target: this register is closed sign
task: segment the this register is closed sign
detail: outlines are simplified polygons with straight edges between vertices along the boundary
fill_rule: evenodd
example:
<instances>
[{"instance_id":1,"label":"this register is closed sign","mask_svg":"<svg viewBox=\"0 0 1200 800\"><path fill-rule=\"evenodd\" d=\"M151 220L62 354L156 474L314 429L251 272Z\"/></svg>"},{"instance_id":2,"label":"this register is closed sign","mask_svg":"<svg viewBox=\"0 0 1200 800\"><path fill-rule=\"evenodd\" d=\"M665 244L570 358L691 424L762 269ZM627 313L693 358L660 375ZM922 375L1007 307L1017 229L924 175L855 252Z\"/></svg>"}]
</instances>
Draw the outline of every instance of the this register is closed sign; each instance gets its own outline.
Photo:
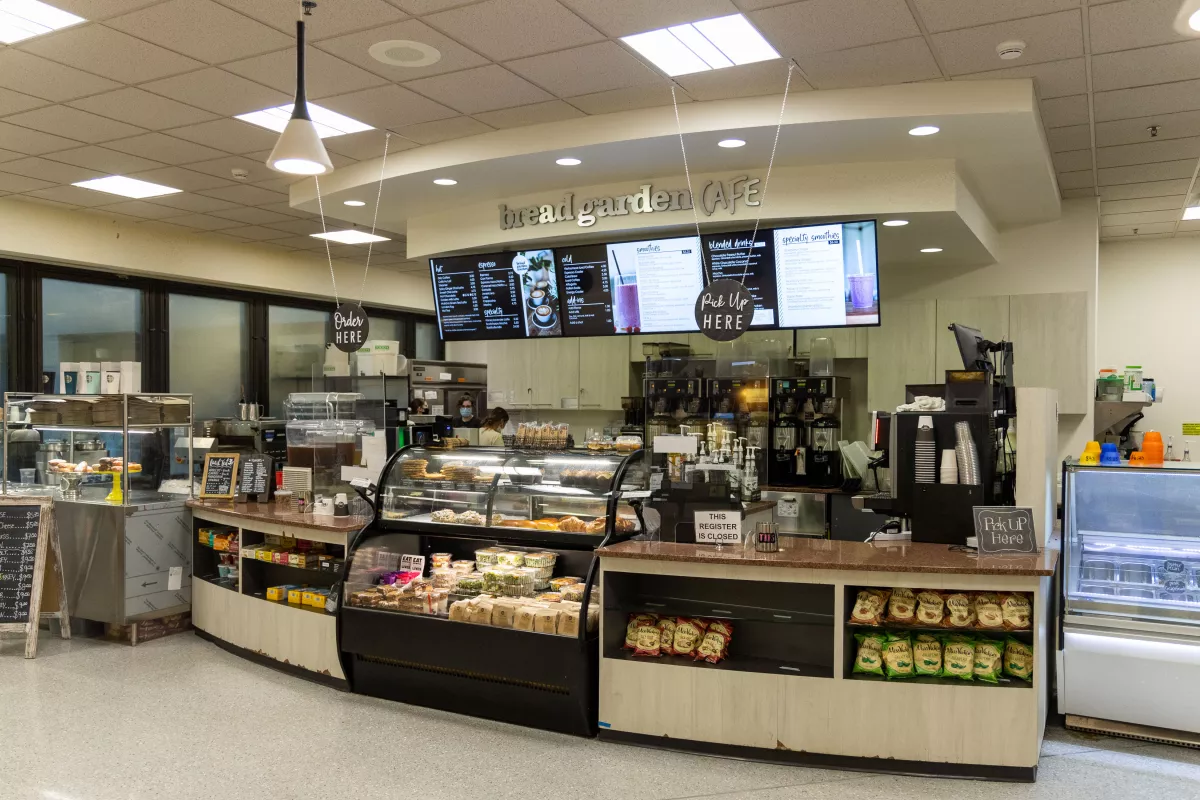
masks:
<instances>
[{"instance_id":1,"label":"this register is closed sign","mask_svg":"<svg viewBox=\"0 0 1200 800\"><path fill-rule=\"evenodd\" d=\"M736 544L741 542L741 512L736 510L724 510L720 511L696 511L694 517L696 543L729 544Z\"/></svg>"}]
</instances>

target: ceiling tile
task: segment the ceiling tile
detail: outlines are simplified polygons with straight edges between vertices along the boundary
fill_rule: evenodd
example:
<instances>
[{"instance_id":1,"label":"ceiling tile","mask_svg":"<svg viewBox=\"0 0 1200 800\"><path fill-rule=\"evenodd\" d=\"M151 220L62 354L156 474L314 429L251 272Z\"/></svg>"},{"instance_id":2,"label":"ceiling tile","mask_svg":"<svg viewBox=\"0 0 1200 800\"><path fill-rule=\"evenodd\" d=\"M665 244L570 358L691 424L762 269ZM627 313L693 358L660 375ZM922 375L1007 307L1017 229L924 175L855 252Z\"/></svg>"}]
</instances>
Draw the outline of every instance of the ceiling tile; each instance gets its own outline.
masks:
<instances>
[{"instance_id":1,"label":"ceiling tile","mask_svg":"<svg viewBox=\"0 0 1200 800\"><path fill-rule=\"evenodd\" d=\"M1196 168L1196 159L1181 160L1107 168L1098 170L1098 182L1101 186L1152 181L1191 178Z\"/></svg>"},{"instance_id":2,"label":"ceiling tile","mask_svg":"<svg viewBox=\"0 0 1200 800\"><path fill-rule=\"evenodd\" d=\"M346 93L387 83L384 79L343 60L313 48L309 48L306 58L306 87L308 100L316 100L329 95ZM285 50L223 65L224 69L283 92L294 94L296 82L296 63L294 50Z\"/></svg>"},{"instance_id":3,"label":"ceiling tile","mask_svg":"<svg viewBox=\"0 0 1200 800\"><path fill-rule=\"evenodd\" d=\"M251 226L240 227L229 229L225 233L254 241L258 241L277 240L286 238L290 238L288 234L262 226L250 225Z\"/></svg>"},{"instance_id":4,"label":"ceiling tile","mask_svg":"<svg viewBox=\"0 0 1200 800\"><path fill-rule=\"evenodd\" d=\"M454 110L402 87L389 85L324 99L320 105L378 128L391 128L455 116Z\"/></svg>"},{"instance_id":5,"label":"ceiling tile","mask_svg":"<svg viewBox=\"0 0 1200 800\"><path fill-rule=\"evenodd\" d=\"M988 0L974 2L959 0L914 0L928 31L935 32L978 26L1076 8L1080 5L1079 0Z\"/></svg>"},{"instance_id":6,"label":"ceiling tile","mask_svg":"<svg viewBox=\"0 0 1200 800\"><path fill-rule=\"evenodd\" d=\"M213 114L137 88L127 87L122 89L72 101L69 106L151 130L159 130L213 119Z\"/></svg>"},{"instance_id":7,"label":"ceiling tile","mask_svg":"<svg viewBox=\"0 0 1200 800\"><path fill-rule=\"evenodd\" d=\"M462 116L443 120L402 127L396 130L397 134L418 144L425 145L490 132L493 128L470 117Z\"/></svg>"},{"instance_id":8,"label":"ceiling tile","mask_svg":"<svg viewBox=\"0 0 1200 800\"><path fill-rule=\"evenodd\" d=\"M1053 162L1056 172L1066 172L1082 170L1090 170L1092 166L1092 153L1090 149L1053 153Z\"/></svg>"},{"instance_id":9,"label":"ceiling tile","mask_svg":"<svg viewBox=\"0 0 1200 800\"><path fill-rule=\"evenodd\" d=\"M1077 58L1045 63L985 71L956 77L955 80L1033 78L1040 98L1050 98L1085 93L1087 89L1085 63L1083 58Z\"/></svg>"},{"instance_id":10,"label":"ceiling tile","mask_svg":"<svg viewBox=\"0 0 1200 800\"><path fill-rule=\"evenodd\" d=\"M103 207L103 211L111 211L144 219L160 219L168 217L180 216L183 212L177 209L139 200L117 203Z\"/></svg>"},{"instance_id":11,"label":"ceiling tile","mask_svg":"<svg viewBox=\"0 0 1200 800\"><path fill-rule=\"evenodd\" d=\"M1134 183L1100 187L1100 198L1105 201L1168 196L1187 193L1191 184L1190 176L1186 179L1180 179Z\"/></svg>"},{"instance_id":12,"label":"ceiling tile","mask_svg":"<svg viewBox=\"0 0 1200 800\"><path fill-rule=\"evenodd\" d=\"M219 188L233 184L232 179L213 176L183 168L171 166L129 174L129 176L179 189L188 192ZM153 202L160 202L160 198L155 198ZM189 208L187 210L202 210Z\"/></svg>"},{"instance_id":13,"label":"ceiling tile","mask_svg":"<svg viewBox=\"0 0 1200 800\"><path fill-rule=\"evenodd\" d=\"M921 35L920 31L904 0L807 0L807 2L786 5L749 14L750 20L783 55L795 58Z\"/></svg>"},{"instance_id":14,"label":"ceiling tile","mask_svg":"<svg viewBox=\"0 0 1200 800\"><path fill-rule=\"evenodd\" d=\"M279 137L278 133L232 118L225 118L193 125L189 125L165 131L169 135L229 152L239 154L273 148Z\"/></svg>"},{"instance_id":15,"label":"ceiling tile","mask_svg":"<svg viewBox=\"0 0 1200 800\"><path fill-rule=\"evenodd\" d=\"M119 83L12 48L2 48L0 52L0 86L37 97L59 102L118 88Z\"/></svg>"},{"instance_id":16,"label":"ceiling tile","mask_svg":"<svg viewBox=\"0 0 1200 800\"><path fill-rule=\"evenodd\" d=\"M602 114L671 104L671 88L669 84L656 85L612 90L569 98L570 103L588 114ZM677 95L679 103L691 102L691 98L684 92L678 90Z\"/></svg>"},{"instance_id":17,"label":"ceiling tile","mask_svg":"<svg viewBox=\"0 0 1200 800\"><path fill-rule=\"evenodd\" d=\"M1097 92L1200 78L1200 38L1188 41L1127 51L1095 55L1092 59L1093 90Z\"/></svg>"},{"instance_id":18,"label":"ceiling tile","mask_svg":"<svg viewBox=\"0 0 1200 800\"><path fill-rule=\"evenodd\" d=\"M406 17L403 12L383 0L337 0L332 3L320 5L316 12L306 18L306 38L311 42L352 31L381 26ZM293 0L216 0L221 4L294 37L297 3Z\"/></svg>"},{"instance_id":19,"label":"ceiling tile","mask_svg":"<svg viewBox=\"0 0 1200 800\"><path fill-rule=\"evenodd\" d=\"M702 101L776 94L782 95L786 84L789 63L781 59L681 76L674 80L694 99ZM789 92L807 91L811 89L797 70L791 77Z\"/></svg>"},{"instance_id":20,"label":"ceiling tile","mask_svg":"<svg viewBox=\"0 0 1200 800\"><path fill-rule=\"evenodd\" d=\"M1096 136L1097 146L1106 147L1110 146L1200 136L1200 111L1185 111L1173 114L1164 114L1138 118L1097 123L1096 128ZM1149 126L1157 126L1157 136L1152 138L1148 130Z\"/></svg>"},{"instance_id":21,"label":"ceiling tile","mask_svg":"<svg viewBox=\"0 0 1200 800\"><path fill-rule=\"evenodd\" d=\"M261 204L256 207L266 210L274 211L288 216L292 219L303 218L307 218L315 216L306 211L292 208L289 202L283 202L281 203Z\"/></svg>"},{"instance_id":22,"label":"ceiling tile","mask_svg":"<svg viewBox=\"0 0 1200 800\"><path fill-rule=\"evenodd\" d=\"M561 100L552 100L524 106L476 114L475 118L495 128L501 129L553 122L585 116L584 112Z\"/></svg>"},{"instance_id":23,"label":"ceiling tile","mask_svg":"<svg viewBox=\"0 0 1200 800\"><path fill-rule=\"evenodd\" d=\"M488 64L488 60L418 20L408 20L403 22L319 42L316 46L371 72L397 82L401 82ZM441 58L435 63L427 66L411 68L385 64L374 59L367 50L379 41L403 41L416 41L432 46L441 53Z\"/></svg>"},{"instance_id":24,"label":"ceiling tile","mask_svg":"<svg viewBox=\"0 0 1200 800\"><path fill-rule=\"evenodd\" d=\"M286 222L290 220L290 216L260 208L238 207L218 211L210 212L215 216L236 221L248 225L262 225L277 222Z\"/></svg>"},{"instance_id":25,"label":"ceiling tile","mask_svg":"<svg viewBox=\"0 0 1200 800\"><path fill-rule=\"evenodd\" d=\"M1149 234L1170 233L1174 231L1176 222L1160 222L1143 224L1135 226L1119 226L1101 227L1101 234L1102 238L1129 236L1134 236L1136 227L1136 235L1143 236Z\"/></svg>"},{"instance_id":26,"label":"ceiling tile","mask_svg":"<svg viewBox=\"0 0 1200 800\"><path fill-rule=\"evenodd\" d=\"M201 68L203 63L102 25L85 25L68 29L43 37L38 37L21 46L23 50L97 75L124 83L138 83Z\"/></svg>"},{"instance_id":27,"label":"ceiling tile","mask_svg":"<svg viewBox=\"0 0 1200 800\"><path fill-rule=\"evenodd\" d=\"M1100 147L1097 152L1097 165L1103 168L1178 160L1188 158L1195 159L1200 157L1200 136L1190 138L1162 139L1132 144L1104 147Z\"/></svg>"},{"instance_id":28,"label":"ceiling tile","mask_svg":"<svg viewBox=\"0 0 1200 800\"><path fill-rule=\"evenodd\" d=\"M16 113L48 105L49 101L11 90L0 88L0 116Z\"/></svg>"},{"instance_id":29,"label":"ceiling tile","mask_svg":"<svg viewBox=\"0 0 1200 800\"><path fill-rule=\"evenodd\" d=\"M329 138L323 141L328 152L359 160L366 160L382 156L384 151L384 141L387 134L386 130L376 129L353 134ZM415 143L393 135L388 143L389 154L417 147Z\"/></svg>"},{"instance_id":30,"label":"ceiling tile","mask_svg":"<svg viewBox=\"0 0 1200 800\"><path fill-rule=\"evenodd\" d=\"M204 214L188 214L171 218L170 223L203 230L218 230L239 227L239 223Z\"/></svg>"},{"instance_id":31,"label":"ceiling tile","mask_svg":"<svg viewBox=\"0 0 1200 800\"><path fill-rule=\"evenodd\" d=\"M195 72L144 84L142 88L160 95L204 109L223 116L230 116L283 105L292 101L292 96L264 86L220 69L210 68Z\"/></svg>"},{"instance_id":32,"label":"ceiling tile","mask_svg":"<svg viewBox=\"0 0 1200 800\"><path fill-rule=\"evenodd\" d=\"M1066 97L1042 100L1040 104L1043 122L1047 128L1084 124L1089 124L1087 95L1077 95Z\"/></svg>"},{"instance_id":33,"label":"ceiling tile","mask_svg":"<svg viewBox=\"0 0 1200 800\"><path fill-rule=\"evenodd\" d=\"M899 41L829 53L797 57L797 62L815 89L834 89L893 84L939 78L940 72L923 38L918 37Z\"/></svg>"},{"instance_id":34,"label":"ceiling tile","mask_svg":"<svg viewBox=\"0 0 1200 800\"><path fill-rule=\"evenodd\" d=\"M1141 212L1105 215L1102 216L1101 221L1102 226L1140 225L1150 223L1168 222L1173 224L1181 219L1181 208L1177 207L1173 209Z\"/></svg>"},{"instance_id":35,"label":"ceiling tile","mask_svg":"<svg viewBox=\"0 0 1200 800\"><path fill-rule=\"evenodd\" d=\"M286 222L269 224L268 227L272 228L299 236L309 236L314 233L320 233L322 229L320 220L314 217L309 219L297 220Z\"/></svg>"},{"instance_id":36,"label":"ceiling tile","mask_svg":"<svg viewBox=\"0 0 1200 800\"><path fill-rule=\"evenodd\" d=\"M273 241L277 244L298 249L311 251L324 250L324 245L322 241L307 235L293 236Z\"/></svg>"},{"instance_id":37,"label":"ceiling tile","mask_svg":"<svg viewBox=\"0 0 1200 800\"><path fill-rule=\"evenodd\" d=\"M286 202L288 199L287 195L253 186L243 185L237 185L218 189L206 190L201 193L207 196L239 203L246 205L257 205L269 203Z\"/></svg>"},{"instance_id":38,"label":"ceiling tile","mask_svg":"<svg viewBox=\"0 0 1200 800\"><path fill-rule=\"evenodd\" d=\"M414 90L463 113L471 114L512 107L552 99L551 95L497 64L460 72L416 80L406 84Z\"/></svg>"},{"instance_id":39,"label":"ceiling tile","mask_svg":"<svg viewBox=\"0 0 1200 800\"><path fill-rule=\"evenodd\" d=\"M248 171L249 175L245 182L252 182L266 180L278 175L265 164L265 159L261 161L244 156L225 156L221 158L187 164L187 169L199 172L228 180L233 180L232 169L243 169Z\"/></svg>"},{"instance_id":40,"label":"ceiling tile","mask_svg":"<svg viewBox=\"0 0 1200 800\"><path fill-rule=\"evenodd\" d=\"M1107 92L1094 92L1096 122L1117 120L1200 109L1200 79Z\"/></svg>"},{"instance_id":41,"label":"ceiling tile","mask_svg":"<svg viewBox=\"0 0 1200 800\"><path fill-rule=\"evenodd\" d=\"M1076 125L1049 129L1045 132L1052 152L1058 152L1088 148L1091 148L1091 130L1089 125Z\"/></svg>"},{"instance_id":42,"label":"ceiling tile","mask_svg":"<svg viewBox=\"0 0 1200 800\"><path fill-rule=\"evenodd\" d=\"M66 183L74 183L98 177L102 177L105 173L95 170L57 162L37 157L33 157L0 163L0 171L48 181L61 184Z\"/></svg>"},{"instance_id":43,"label":"ceiling tile","mask_svg":"<svg viewBox=\"0 0 1200 800\"><path fill-rule=\"evenodd\" d=\"M101 192L68 185L69 186L56 186L29 192L32 196L69 204L86 207L92 207L111 204L118 197L109 193Z\"/></svg>"},{"instance_id":44,"label":"ceiling tile","mask_svg":"<svg viewBox=\"0 0 1200 800\"><path fill-rule=\"evenodd\" d=\"M7 150L0 149L0 162L8 161L25 158L25 154Z\"/></svg>"},{"instance_id":45,"label":"ceiling tile","mask_svg":"<svg viewBox=\"0 0 1200 800\"><path fill-rule=\"evenodd\" d=\"M1089 188L1094 186L1094 179L1091 169L1079 171L1058 173L1057 178L1061 189L1074 189Z\"/></svg>"},{"instance_id":46,"label":"ceiling tile","mask_svg":"<svg viewBox=\"0 0 1200 800\"><path fill-rule=\"evenodd\" d=\"M38 155L58 150L78 147L82 142L46 134L24 127L13 125L0 121L0 148L28 155Z\"/></svg>"},{"instance_id":47,"label":"ceiling tile","mask_svg":"<svg viewBox=\"0 0 1200 800\"><path fill-rule=\"evenodd\" d=\"M189 192L156 198L150 202L183 212L211 213L212 212L238 208L236 204L225 201L207 197Z\"/></svg>"},{"instance_id":48,"label":"ceiling tile","mask_svg":"<svg viewBox=\"0 0 1200 800\"><path fill-rule=\"evenodd\" d=\"M1074 189L1061 189L1061 196L1065 199L1070 199L1089 198L1097 196L1094 187L1088 186L1089 187Z\"/></svg>"},{"instance_id":49,"label":"ceiling tile","mask_svg":"<svg viewBox=\"0 0 1200 800\"><path fill-rule=\"evenodd\" d=\"M943 65L950 75L960 75L996 69L1004 65L994 50L998 44L1007 40L1016 39L1024 41L1027 46L1022 59L1023 65L1083 56L1083 41L1081 15L1077 9L1071 11L936 34L931 37Z\"/></svg>"},{"instance_id":50,"label":"ceiling tile","mask_svg":"<svg viewBox=\"0 0 1200 800\"><path fill-rule=\"evenodd\" d=\"M125 138L142 133L143 129L63 105L57 105L5 117L7 122L51 134L79 139L88 143L98 143L120 138Z\"/></svg>"},{"instance_id":51,"label":"ceiling tile","mask_svg":"<svg viewBox=\"0 0 1200 800\"><path fill-rule=\"evenodd\" d=\"M1100 204L1101 213L1107 215L1148 211L1167 210L1173 209L1177 211L1184 207L1186 199L1184 194L1123 200L1103 201Z\"/></svg>"},{"instance_id":52,"label":"ceiling tile","mask_svg":"<svg viewBox=\"0 0 1200 800\"><path fill-rule=\"evenodd\" d=\"M216 150L159 133L148 133L143 135L106 143L108 148L152 159L167 164L179 164L199 161L220 157L227 154Z\"/></svg>"},{"instance_id":53,"label":"ceiling tile","mask_svg":"<svg viewBox=\"0 0 1200 800\"><path fill-rule=\"evenodd\" d=\"M789 2L794 2L797 0L731 0L741 11L753 11L776 6L783 5Z\"/></svg>"},{"instance_id":54,"label":"ceiling tile","mask_svg":"<svg viewBox=\"0 0 1200 800\"><path fill-rule=\"evenodd\" d=\"M481 3L428 16L425 21L466 46L494 60L508 60L596 42L605 38L601 33L554 0L485 0Z\"/></svg>"},{"instance_id":55,"label":"ceiling tile","mask_svg":"<svg viewBox=\"0 0 1200 800\"><path fill-rule=\"evenodd\" d=\"M652 70L615 42L609 41L509 62L505 66L555 95L561 97L662 82L662 75Z\"/></svg>"},{"instance_id":56,"label":"ceiling tile","mask_svg":"<svg viewBox=\"0 0 1200 800\"><path fill-rule=\"evenodd\" d=\"M1181 41L1191 38L1175 32L1173 25L1174 20L1180 9L1181 0L1126 0L1097 6L1089 11L1090 44L1092 53L1102 53Z\"/></svg>"},{"instance_id":57,"label":"ceiling tile","mask_svg":"<svg viewBox=\"0 0 1200 800\"><path fill-rule=\"evenodd\" d=\"M50 187L54 185L52 182L8 173L0 172L0 191L11 192L25 192Z\"/></svg>"},{"instance_id":58,"label":"ceiling tile","mask_svg":"<svg viewBox=\"0 0 1200 800\"><path fill-rule=\"evenodd\" d=\"M1198 231L1200 231L1200 220L1192 220L1184 221L1180 220L1176 229L1177 233L1184 233L1193 234Z\"/></svg>"},{"instance_id":59,"label":"ceiling tile","mask_svg":"<svg viewBox=\"0 0 1200 800\"><path fill-rule=\"evenodd\" d=\"M729 0L656 0L652 3L647 3L642 0L559 0L562 4L572 10L583 19L610 37L619 37L661 28L738 13L738 8Z\"/></svg>"},{"instance_id":60,"label":"ceiling tile","mask_svg":"<svg viewBox=\"0 0 1200 800\"><path fill-rule=\"evenodd\" d=\"M92 21L102 20L152 5L161 0L50 0L53 6L72 13Z\"/></svg>"},{"instance_id":61,"label":"ceiling tile","mask_svg":"<svg viewBox=\"0 0 1200 800\"><path fill-rule=\"evenodd\" d=\"M295 38L208 0L169 0L164 3L112 19L105 24L130 34L210 64L216 64L293 46Z\"/></svg>"}]
</instances>

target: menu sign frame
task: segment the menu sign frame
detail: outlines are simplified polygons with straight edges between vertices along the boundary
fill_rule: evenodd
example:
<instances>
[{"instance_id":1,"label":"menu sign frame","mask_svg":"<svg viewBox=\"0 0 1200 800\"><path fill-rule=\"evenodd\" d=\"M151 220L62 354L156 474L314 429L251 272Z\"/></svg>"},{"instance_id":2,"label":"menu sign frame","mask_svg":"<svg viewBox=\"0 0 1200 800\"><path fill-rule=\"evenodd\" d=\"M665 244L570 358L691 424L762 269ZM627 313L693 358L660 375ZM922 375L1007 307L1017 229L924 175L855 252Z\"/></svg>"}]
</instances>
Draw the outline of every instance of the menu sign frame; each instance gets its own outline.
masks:
<instances>
[{"instance_id":1,"label":"menu sign frame","mask_svg":"<svg viewBox=\"0 0 1200 800\"><path fill-rule=\"evenodd\" d=\"M62 577L62 557L53 510L53 499L48 497L0 497L0 632L18 632L26 635L25 658L36 658L40 621L47 617L59 619L62 639L70 639L70 623L65 586ZM58 611L42 614L41 606L49 547L55 555L54 564L58 587Z\"/></svg>"},{"instance_id":2,"label":"menu sign frame","mask_svg":"<svg viewBox=\"0 0 1200 800\"><path fill-rule=\"evenodd\" d=\"M206 499L234 499L237 489L238 468L240 460L240 453L206 453L202 474L200 497Z\"/></svg>"}]
</instances>

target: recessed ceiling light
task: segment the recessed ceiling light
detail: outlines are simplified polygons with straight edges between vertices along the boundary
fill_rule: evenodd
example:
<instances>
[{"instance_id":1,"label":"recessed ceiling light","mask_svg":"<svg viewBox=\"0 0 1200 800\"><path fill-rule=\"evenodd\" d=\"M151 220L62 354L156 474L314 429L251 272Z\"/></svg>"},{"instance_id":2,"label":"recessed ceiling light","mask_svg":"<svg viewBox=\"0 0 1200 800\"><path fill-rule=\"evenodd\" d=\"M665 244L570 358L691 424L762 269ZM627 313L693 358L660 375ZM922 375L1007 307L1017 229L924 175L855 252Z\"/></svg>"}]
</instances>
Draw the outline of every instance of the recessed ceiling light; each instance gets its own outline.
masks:
<instances>
[{"instance_id":1,"label":"recessed ceiling light","mask_svg":"<svg viewBox=\"0 0 1200 800\"><path fill-rule=\"evenodd\" d=\"M942 248L932 247L930 248L922 248L919 252L926 253L937 253L942 252Z\"/></svg>"},{"instance_id":2,"label":"recessed ceiling light","mask_svg":"<svg viewBox=\"0 0 1200 800\"><path fill-rule=\"evenodd\" d=\"M905 226L909 224L907 220L895 219L891 220L883 221L882 225L888 227L896 227Z\"/></svg>"},{"instance_id":3,"label":"recessed ceiling light","mask_svg":"<svg viewBox=\"0 0 1200 800\"><path fill-rule=\"evenodd\" d=\"M1182 220L1195 220L1200 219L1200 206L1193 206L1185 208Z\"/></svg>"},{"instance_id":4,"label":"recessed ceiling light","mask_svg":"<svg viewBox=\"0 0 1200 800\"><path fill-rule=\"evenodd\" d=\"M368 50L370 56L381 63L406 68L414 68L432 65L441 60L442 56L441 52L428 44L411 40L388 40L373 44Z\"/></svg>"},{"instance_id":5,"label":"recessed ceiling light","mask_svg":"<svg viewBox=\"0 0 1200 800\"><path fill-rule=\"evenodd\" d=\"M743 146L746 144L744 140L733 138L728 139L724 139L718 142L718 146L724 148L738 148Z\"/></svg>"},{"instance_id":6,"label":"recessed ceiling light","mask_svg":"<svg viewBox=\"0 0 1200 800\"><path fill-rule=\"evenodd\" d=\"M914 136L926 136L936 134L941 129L935 126L927 125L925 126L919 126L909 130L908 133Z\"/></svg>"},{"instance_id":7,"label":"recessed ceiling light","mask_svg":"<svg viewBox=\"0 0 1200 800\"><path fill-rule=\"evenodd\" d=\"M367 205L364 201L359 200L346 200L343 205L354 207L359 207Z\"/></svg>"},{"instance_id":8,"label":"recessed ceiling light","mask_svg":"<svg viewBox=\"0 0 1200 800\"><path fill-rule=\"evenodd\" d=\"M348 229L339 231L330 231L323 233L311 234L312 237L319 238L350 245L389 241L387 237L379 236L355 229Z\"/></svg>"},{"instance_id":9,"label":"recessed ceiling light","mask_svg":"<svg viewBox=\"0 0 1200 800\"><path fill-rule=\"evenodd\" d=\"M59 9L37 0L0 0L0 43L11 44L85 22L84 18Z\"/></svg>"},{"instance_id":10,"label":"recessed ceiling light","mask_svg":"<svg viewBox=\"0 0 1200 800\"><path fill-rule=\"evenodd\" d=\"M742 14L725 16L622 37L623 41L668 75L675 76L780 58L779 54Z\"/></svg>"},{"instance_id":11,"label":"recessed ceiling light","mask_svg":"<svg viewBox=\"0 0 1200 800\"><path fill-rule=\"evenodd\" d=\"M564 157L556 160L555 164L562 166L576 166L582 163L580 159L572 157Z\"/></svg>"},{"instance_id":12,"label":"recessed ceiling light","mask_svg":"<svg viewBox=\"0 0 1200 800\"><path fill-rule=\"evenodd\" d=\"M314 104L308 103L308 110L319 137L323 139L346 134L372 130L371 126ZM289 104L236 116L237 119L277 132L283 132L292 116L293 106Z\"/></svg>"},{"instance_id":13,"label":"recessed ceiling light","mask_svg":"<svg viewBox=\"0 0 1200 800\"><path fill-rule=\"evenodd\" d=\"M74 186L131 198L140 199L179 193L183 190L122 176L108 176L74 183Z\"/></svg>"},{"instance_id":14,"label":"recessed ceiling light","mask_svg":"<svg viewBox=\"0 0 1200 800\"><path fill-rule=\"evenodd\" d=\"M433 180L436 185L445 186L452 186L457 184L456 180L448 178L438 178Z\"/></svg>"}]
</instances>

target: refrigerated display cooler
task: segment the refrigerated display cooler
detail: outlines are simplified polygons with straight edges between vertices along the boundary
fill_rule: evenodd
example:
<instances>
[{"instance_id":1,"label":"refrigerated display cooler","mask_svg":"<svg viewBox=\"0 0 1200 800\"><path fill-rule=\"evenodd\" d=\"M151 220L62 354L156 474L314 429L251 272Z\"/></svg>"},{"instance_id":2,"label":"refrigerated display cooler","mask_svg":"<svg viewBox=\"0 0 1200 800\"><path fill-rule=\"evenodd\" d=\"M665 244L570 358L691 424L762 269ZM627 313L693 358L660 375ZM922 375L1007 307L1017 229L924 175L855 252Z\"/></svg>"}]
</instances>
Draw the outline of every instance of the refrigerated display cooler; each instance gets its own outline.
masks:
<instances>
[{"instance_id":1,"label":"refrigerated display cooler","mask_svg":"<svg viewBox=\"0 0 1200 800\"><path fill-rule=\"evenodd\" d=\"M1181 462L1158 468L1066 465L1064 476L1064 610L1059 646L1059 711L1067 716L1068 727L1171 741L1200 742L1200 704L1194 688L1200 680L1200 465Z\"/></svg>"}]
</instances>

